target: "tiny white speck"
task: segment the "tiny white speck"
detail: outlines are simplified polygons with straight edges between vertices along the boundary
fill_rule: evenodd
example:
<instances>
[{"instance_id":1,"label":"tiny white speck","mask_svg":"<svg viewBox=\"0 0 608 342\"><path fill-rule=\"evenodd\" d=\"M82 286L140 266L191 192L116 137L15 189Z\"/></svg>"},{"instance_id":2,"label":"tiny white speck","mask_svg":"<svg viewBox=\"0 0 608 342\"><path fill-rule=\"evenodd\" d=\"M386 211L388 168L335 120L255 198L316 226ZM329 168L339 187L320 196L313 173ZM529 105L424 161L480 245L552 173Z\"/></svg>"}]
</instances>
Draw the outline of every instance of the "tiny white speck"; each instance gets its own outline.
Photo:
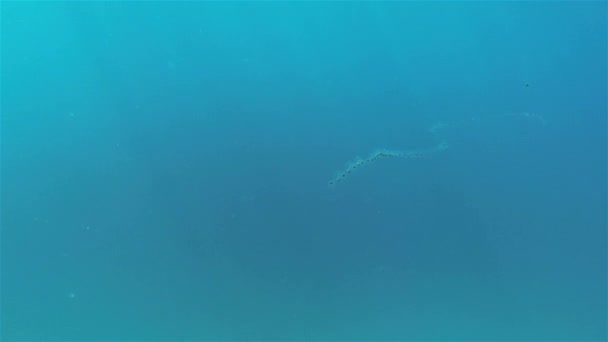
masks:
<instances>
[{"instance_id":1,"label":"tiny white speck","mask_svg":"<svg viewBox=\"0 0 608 342\"><path fill-rule=\"evenodd\" d=\"M71 293L68 293L67 297L70 299L74 299L76 296L74 292L69 292Z\"/></svg>"}]
</instances>

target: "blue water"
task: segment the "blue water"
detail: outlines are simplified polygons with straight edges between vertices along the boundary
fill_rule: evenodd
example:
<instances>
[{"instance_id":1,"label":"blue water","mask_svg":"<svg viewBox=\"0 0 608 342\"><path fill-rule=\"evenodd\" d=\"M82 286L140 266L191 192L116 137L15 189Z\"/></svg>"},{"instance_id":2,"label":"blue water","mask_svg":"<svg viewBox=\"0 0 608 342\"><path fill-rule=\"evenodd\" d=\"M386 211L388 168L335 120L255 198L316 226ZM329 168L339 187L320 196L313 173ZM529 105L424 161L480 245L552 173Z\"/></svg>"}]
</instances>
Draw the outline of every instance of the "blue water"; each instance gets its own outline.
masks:
<instances>
[{"instance_id":1,"label":"blue water","mask_svg":"<svg viewBox=\"0 0 608 342\"><path fill-rule=\"evenodd\" d=\"M1 340L133 340L139 341L214 340L593 341L606 340L607 303L607 105L607 2L16 2L2 2L1 201ZM382 148L396 156L371 159Z\"/></svg>"}]
</instances>

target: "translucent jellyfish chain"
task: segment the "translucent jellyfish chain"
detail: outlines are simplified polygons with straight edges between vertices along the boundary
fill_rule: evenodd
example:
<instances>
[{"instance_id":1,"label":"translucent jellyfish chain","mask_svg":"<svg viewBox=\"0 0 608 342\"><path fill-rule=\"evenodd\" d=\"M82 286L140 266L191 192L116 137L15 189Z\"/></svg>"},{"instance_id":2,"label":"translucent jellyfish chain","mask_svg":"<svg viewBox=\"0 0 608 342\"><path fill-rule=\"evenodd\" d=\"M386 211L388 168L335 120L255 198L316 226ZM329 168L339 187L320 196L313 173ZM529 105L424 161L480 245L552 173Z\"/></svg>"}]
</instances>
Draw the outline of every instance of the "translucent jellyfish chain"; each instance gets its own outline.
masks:
<instances>
[{"instance_id":1,"label":"translucent jellyfish chain","mask_svg":"<svg viewBox=\"0 0 608 342\"><path fill-rule=\"evenodd\" d=\"M542 126L546 126L547 122L543 117L535 113L525 112L511 112L502 114L488 116L480 120L479 118L473 117L456 123L456 125L449 125L444 122L438 122L429 128L428 132L434 137L435 141L441 141L435 147L423 150L398 151L392 150L378 150L369 155L367 158L358 158L350 162L345 169L339 172L333 179L329 181L329 186L332 187L346 179L352 173L356 170L364 166L372 163L381 159L392 158L417 158L443 151L449 147L443 138L440 137L445 129L451 126L464 127L471 126L470 122L475 122L480 121L489 122L494 119L515 117L522 118L532 123L538 123Z\"/></svg>"},{"instance_id":2,"label":"translucent jellyfish chain","mask_svg":"<svg viewBox=\"0 0 608 342\"><path fill-rule=\"evenodd\" d=\"M442 151L448 148L447 143L442 142L433 148L422 150L399 151L382 149L374 152L366 158L358 158L350 162L344 170L337 173L337 175L329 182L329 186L334 186L348 177L353 172L358 169L381 159L392 158L410 158L412 159L422 157L426 155Z\"/></svg>"}]
</instances>

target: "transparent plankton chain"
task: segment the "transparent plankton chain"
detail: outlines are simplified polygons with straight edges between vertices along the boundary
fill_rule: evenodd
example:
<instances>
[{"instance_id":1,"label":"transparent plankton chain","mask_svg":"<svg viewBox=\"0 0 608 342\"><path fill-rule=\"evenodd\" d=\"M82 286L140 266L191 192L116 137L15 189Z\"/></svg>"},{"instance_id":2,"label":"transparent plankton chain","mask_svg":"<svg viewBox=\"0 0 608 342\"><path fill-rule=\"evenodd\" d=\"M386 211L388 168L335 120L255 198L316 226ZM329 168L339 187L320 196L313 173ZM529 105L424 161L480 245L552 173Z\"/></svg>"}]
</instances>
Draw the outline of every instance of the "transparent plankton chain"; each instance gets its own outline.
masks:
<instances>
[{"instance_id":1,"label":"transparent plankton chain","mask_svg":"<svg viewBox=\"0 0 608 342\"><path fill-rule=\"evenodd\" d=\"M382 159L391 158L418 158L446 150L449 145L440 137L446 128L454 125L449 125L444 122L439 122L431 126L428 131L439 143L434 147L422 150L397 151L393 150L378 150L374 152L365 159L358 158L350 162L345 169L337 173L335 177L329 181L329 186L332 187L341 182L358 169L365 166ZM470 122L487 121L491 121L495 119L514 117L522 118L531 123L539 124L543 127L548 123L543 117L535 113L523 112L514 112L479 118L471 118L456 125L460 127L465 126L469 126Z\"/></svg>"},{"instance_id":2,"label":"transparent plankton chain","mask_svg":"<svg viewBox=\"0 0 608 342\"><path fill-rule=\"evenodd\" d=\"M391 158L409 158L411 159L423 157L427 155L442 151L448 148L447 143L441 142L436 147L428 149L422 150L399 151L391 150L377 150L364 159L358 158L353 161L351 161L343 171L338 172L334 179L329 181L329 186L332 187L344 180L353 172L357 169L382 159Z\"/></svg>"}]
</instances>

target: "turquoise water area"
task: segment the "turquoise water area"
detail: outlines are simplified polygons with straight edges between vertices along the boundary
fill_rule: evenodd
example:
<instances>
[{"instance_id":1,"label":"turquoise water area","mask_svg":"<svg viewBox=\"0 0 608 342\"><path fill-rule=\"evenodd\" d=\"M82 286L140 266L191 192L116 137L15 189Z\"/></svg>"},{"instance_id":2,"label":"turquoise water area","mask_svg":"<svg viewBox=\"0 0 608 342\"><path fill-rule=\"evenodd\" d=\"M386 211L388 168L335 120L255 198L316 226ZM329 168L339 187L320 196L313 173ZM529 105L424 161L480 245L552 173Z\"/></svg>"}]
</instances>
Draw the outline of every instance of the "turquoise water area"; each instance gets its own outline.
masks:
<instances>
[{"instance_id":1,"label":"turquoise water area","mask_svg":"<svg viewBox=\"0 0 608 342\"><path fill-rule=\"evenodd\" d=\"M13 341L606 341L607 275L606 2L451 1L435 2L275 1L185 2L153 1L1 1L1 139L0 340Z\"/></svg>"}]
</instances>

